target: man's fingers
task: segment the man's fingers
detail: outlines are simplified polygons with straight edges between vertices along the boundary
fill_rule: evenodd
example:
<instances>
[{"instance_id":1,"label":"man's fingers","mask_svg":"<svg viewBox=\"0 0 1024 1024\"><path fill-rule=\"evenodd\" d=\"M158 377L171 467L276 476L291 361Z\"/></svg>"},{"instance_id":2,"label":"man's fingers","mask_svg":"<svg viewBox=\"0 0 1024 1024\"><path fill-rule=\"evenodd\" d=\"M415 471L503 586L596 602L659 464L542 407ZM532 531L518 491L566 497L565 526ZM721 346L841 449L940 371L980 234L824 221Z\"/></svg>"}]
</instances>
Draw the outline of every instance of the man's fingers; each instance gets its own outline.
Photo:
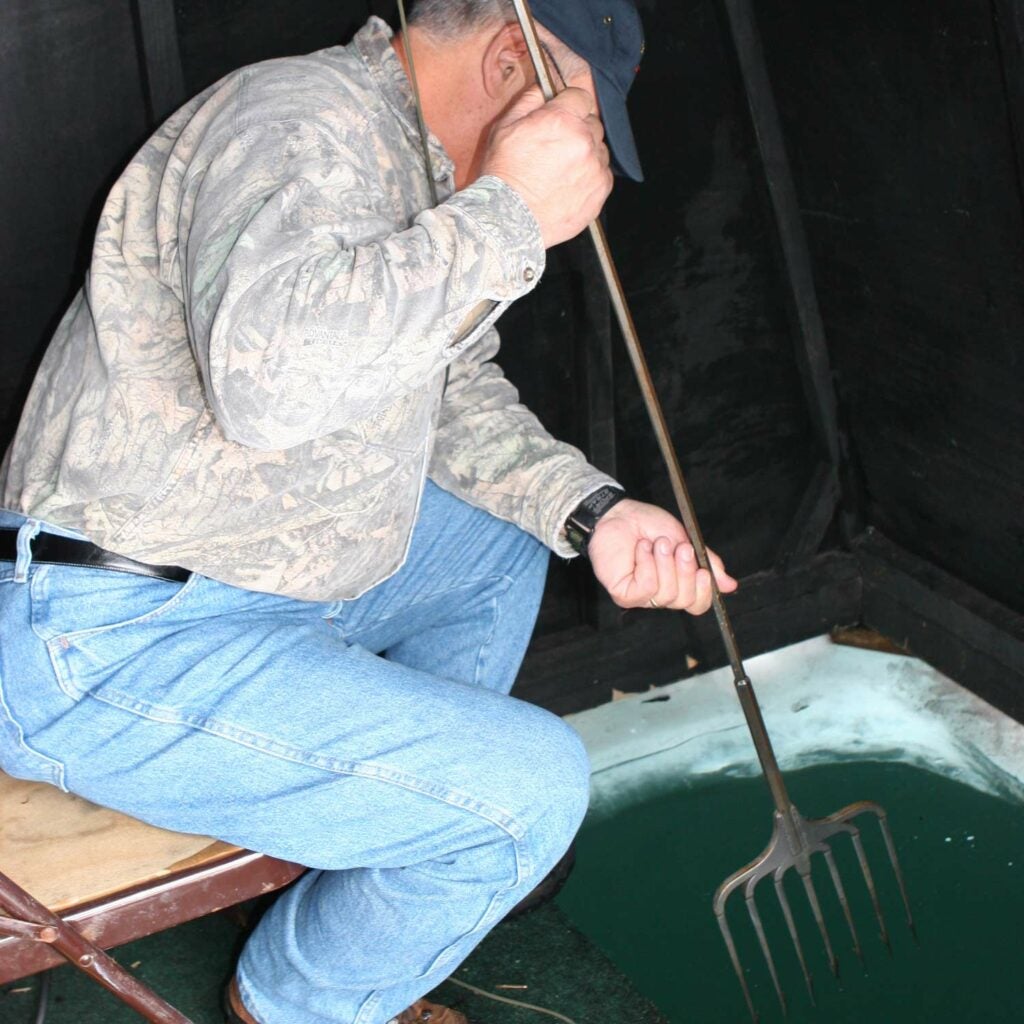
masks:
<instances>
[{"instance_id":1,"label":"man's fingers","mask_svg":"<svg viewBox=\"0 0 1024 1024\"><path fill-rule=\"evenodd\" d=\"M597 143L603 142L605 135L605 131L603 123L600 117L595 114L591 114L586 118L586 122L589 127L594 138Z\"/></svg>"},{"instance_id":2,"label":"man's fingers","mask_svg":"<svg viewBox=\"0 0 1024 1024\"><path fill-rule=\"evenodd\" d=\"M596 137L593 144L602 167L607 169L610 165L610 152L602 137Z\"/></svg>"},{"instance_id":3,"label":"man's fingers","mask_svg":"<svg viewBox=\"0 0 1024 1024\"><path fill-rule=\"evenodd\" d=\"M658 580L658 573L653 550L653 546L649 540L643 539L637 542L633 578L637 591L642 594L652 594L657 590Z\"/></svg>"},{"instance_id":4,"label":"man's fingers","mask_svg":"<svg viewBox=\"0 0 1024 1024\"><path fill-rule=\"evenodd\" d=\"M679 595L679 590L674 550L674 546L668 538L662 537L656 540L654 544L654 557L657 570L657 589L652 598L659 607L673 607Z\"/></svg>"},{"instance_id":5,"label":"man's fingers","mask_svg":"<svg viewBox=\"0 0 1024 1024\"><path fill-rule=\"evenodd\" d=\"M698 615L706 613L711 606L715 582L724 595L737 590L737 582L726 572L721 558L711 550L707 551L708 563L714 575L699 566L694 549L681 523L667 511L630 499L624 499L599 521L590 545L591 561L597 577L606 587L618 606L628 608L663 607Z\"/></svg>"},{"instance_id":6,"label":"man's fingers","mask_svg":"<svg viewBox=\"0 0 1024 1024\"><path fill-rule=\"evenodd\" d=\"M603 128L596 114L595 102L587 90L568 88L546 104L537 86L526 88L491 133L480 166L481 174L498 176L519 193L537 220L546 249L578 234L598 215L612 187L613 181Z\"/></svg>"},{"instance_id":7,"label":"man's fingers","mask_svg":"<svg viewBox=\"0 0 1024 1024\"><path fill-rule=\"evenodd\" d=\"M711 577L707 570L699 568L692 545L688 543L678 544L669 559L665 558L661 546L663 539L655 544L655 559L658 570L658 589L653 598L657 605L700 615L710 608L712 601ZM725 572L721 558L709 551L709 559L714 570L720 590L726 593L734 591L737 585L735 580Z\"/></svg>"},{"instance_id":8,"label":"man's fingers","mask_svg":"<svg viewBox=\"0 0 1024 1024\"><path fill-rule=\"evenodd\" d=\"M596 115L596 111L593 98L586 90L569 86L549 101L551 109L561 109L582 119L586 119L590 115Z\"/></svg>"},{"instance_id":9,"label":"man's fingers","mask_svg":"<svg viewBox=\"0 0 1024 1024\"><path fill-rule=\"evenodd\" d=\"M536 84L526 88L523 92L509 108L501 119L502 123L511 123L529 115L536 110L544 106L545 102L540 86Z\"/></svg>"},{"instance_id":10,"label":"man's fingers","mask_svg":"<svg viewBox=\"0 0 1024 1024\"><path fill-rule=\"evenodd\" d=\"M716 581L721 591L727 593L734 591L737 587L737 581L725 570L723 560L714 552L709 550L708 555L710 563L714 571Z\"/></svg>"},{"instance_id":11,"label":"man's fingers","mask_svg":"<svg viewBox=\"0 0 1024 1024\"><path fill-rule=\"evenodd\" d=\"M675 567L677 575L677 598L673 607L679 610L688 610L694 601L696 593L696 573L697 567L692 547L689 543L678 544L675 551Z\"/></svg>"},{"instance_id":12,"label":"man's fingers","mask_svg":"<svg viewBox=\"0 0 1024 1024\"><path fill-rule=\"evenodd\" d=\"M706 612L711 606L711 596L710 577L706 570L700 569L694 566L687 569L679 578L678 597L672 604L665 606L678 611L684 611L692 615L700 615Z\"/></svg>"}]
</instances>

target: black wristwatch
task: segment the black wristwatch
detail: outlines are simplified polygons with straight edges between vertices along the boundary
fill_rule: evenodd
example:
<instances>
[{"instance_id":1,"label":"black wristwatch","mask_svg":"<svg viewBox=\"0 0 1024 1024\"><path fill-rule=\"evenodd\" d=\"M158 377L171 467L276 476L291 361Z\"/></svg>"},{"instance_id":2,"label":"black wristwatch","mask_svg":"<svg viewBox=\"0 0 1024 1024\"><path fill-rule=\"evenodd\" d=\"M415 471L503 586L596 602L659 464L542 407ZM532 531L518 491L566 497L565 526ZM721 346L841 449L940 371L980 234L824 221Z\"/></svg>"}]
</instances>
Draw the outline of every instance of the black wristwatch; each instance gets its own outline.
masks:
<instances>
[{"instance_id":1,"label":"black wristwatch","mask_svg":"<svg viewBox=\"0 0 1024 1024\"><path fill-rule=\"evenodd\" d=\"M589 542L599 519L615 505L627 496L622 489L605 485L585 498L565 520L565 533L567 541L576 552L586 557Z\"/></svg>"}]
</instances>

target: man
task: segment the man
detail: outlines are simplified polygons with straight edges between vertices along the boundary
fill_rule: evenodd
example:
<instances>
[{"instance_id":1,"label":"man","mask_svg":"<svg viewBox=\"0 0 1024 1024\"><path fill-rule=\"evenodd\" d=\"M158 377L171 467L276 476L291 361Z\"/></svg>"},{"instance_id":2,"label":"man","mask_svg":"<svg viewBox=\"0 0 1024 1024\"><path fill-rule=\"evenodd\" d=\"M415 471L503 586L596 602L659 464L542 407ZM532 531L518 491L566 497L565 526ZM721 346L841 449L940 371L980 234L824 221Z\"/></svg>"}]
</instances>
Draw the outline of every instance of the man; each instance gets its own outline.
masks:
<instances>
[{"instance_id":1,"label":"man","mask_svg":"<svg viewBox=\"0 0 1024 1024\"><path fill-rule=\"evenodd\" d=\"M276 1024L415 1020L423 993L439 983L560 858L585 812L589 772L577 737L555 716L507 697L529 637L542 590L548 547L567 557L587 542L594 572L620 605L707 610L710 590L681 526L668 512L623 497L615 483L544 432L490 360L498 348L492 321L541 277L546 248L575 235L598 213L612 185L599 100L619 167L639 175L623 101L642 44L632 0L537 0L545 42L569 88L544 104L518 27L502 0L421 0L407 40L372 19L350 46L241 69L176 112L130 163L101 213L89 277L56 333L3 466L0 528L0 731L5 771L53 783L166 828L211 835L314 868L276 902L246 945L231 990L231 1019ZM425 161L406 70L412 50L431 136ZM715 559L720 587L736 586Z\"/></svg>"}]
</instances>

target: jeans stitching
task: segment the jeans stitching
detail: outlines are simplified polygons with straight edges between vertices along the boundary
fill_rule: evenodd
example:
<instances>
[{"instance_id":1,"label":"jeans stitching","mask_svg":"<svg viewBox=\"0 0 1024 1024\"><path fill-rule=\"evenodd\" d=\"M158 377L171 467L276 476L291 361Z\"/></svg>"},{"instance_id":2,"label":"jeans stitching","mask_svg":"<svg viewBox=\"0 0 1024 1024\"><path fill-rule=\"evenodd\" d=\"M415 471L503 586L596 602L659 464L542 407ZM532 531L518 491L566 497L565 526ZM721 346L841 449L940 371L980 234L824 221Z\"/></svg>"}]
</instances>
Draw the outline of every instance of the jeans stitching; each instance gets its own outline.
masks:
<instances>
[{"instance_id":1,"label":"jeans stitching","mask_svg":"<svg viewBox=\"0 0 1024 1024\"><path fill-rule=\"evenodd\" d=\"M322 755L314 755L271 738L212 719L190 716L135 700L117 691L110 695L89 691L85 694L98 701L150 720L166 724L186 726L278 759L337 774L384 782L464 810L492 823L518 842L526 835L526 829L508 810L489 805L468 794L413 776L406 772L369 762L345 761Z\"/></svg>"},{"instance_id":2,"label":"jeans stitching","mask_svg":"<svg viewBox=\"0 0 1024 1024\"><path fill-rule=\"evenodd\" d=\"M371 622L360 626L350 634L344 632L344 627L336 622L344 607L339 608L332 614L328 613L323 616L334 628L342 632L346 637L355 636L366 630L376 628L391 621L408 615L411 610L437 598L447 596L465 589L476 588L483 584L490 584L502 580L506 581L505 594L514 581L506 573L478 578L455 587L436 591L418 598L413 602L391 614L376 618ZM344 606L349 601L341 601L339 605Z\"/></svg>"},{"instance_id":3,"label":"jeans stitching","mask_svg":"<svg viewBox=\"0 0 1024 1024\"><path fill-rule=\"evenodd\" d=\"M486 909L473 926L465 930L441 950L423 973L417 977L426 978L439 971L446 969L453 955L466 940L479 933L488 931L497 922L507 909L503 904L503 899L520 885L529 875L529 858L521 839L512 838L510 843L515 863L515 878L513 882L493 895ZM368 1019L370 1012L375 1009L384 993L383 989L375 989L370 995L357 1012L353 1024L361 1024Z\"/></svg>"},{"instance_id":4,"label":"jeans stitching","mask_svg":"<svg viewBox=\"0 0 1024 1024\"><path fill-rule=\"evenodd\" d=\"M35 749L26 741L23 727L9 707L2 685L0 685L0 709L15 731L19 746L29 754L43 762L50 768L54 783L61 789L66 791L64 779L64 765L59 761Z\"/></svg>"},{"instance_id":5,"label":"jeans stitching","mask_svg":"<svg viewBox=\"0 0 1024 1024\"><path fill-rule=\"evenodd\" d=\"M490 601L492 613L491 618L491 628L487 636L480 644L474 669L474 684L479 686L482 677L486 653L494 637L500 616L500 611L496 595Z\"/></svg>"},{"instance_id":6,"label":"jeans stitching","mask_svg":"<svg viewBox=\"0 0 1024 1024\"><path fill-rule=\"evenodd\" d=\"M371 1013L376 1010L384 993L380 988L372 991L360 1007L352 1024L362 1024L367 1021Z\"/></svg>"},{"instance_id":7,"label":"jeans stitching","mask_svg":"<svg viewBox=\"0 0 1024 1024\"><path fill-rule=\"evenodd\" d=\"M178 605L198 584L202 577L198 574L192 574L167 601L145 614L108 625L58 634L48 638L41 627L39 610L47 599L48 566L41 566L30 581L30 625L33 632L44 643L59 687L64 694L74 700L81 699L89 690L76 685L71 668L61 656L62 650L98 635L155 620Z\"/></svg>"},{"instance_id":8,"label":"jeans stitching","mask_svg":"<svg viewBox=\"0 0 1024 1024\"><path fill-rule=\"evenodd\" d=\"M33 632L46 643L65 641L70 644L119 629L155 620L174 608L195 588L203 577L196 573L191 574L188 579L167 601L150 611L138 616L107 625L92 627L86 629L61 633L48 639L37 627L39 620L36 607L46 599L45 584L47 566L42 566L36 573L32 583L32 594L31 621Z\"/></svg>"}]
</instances>

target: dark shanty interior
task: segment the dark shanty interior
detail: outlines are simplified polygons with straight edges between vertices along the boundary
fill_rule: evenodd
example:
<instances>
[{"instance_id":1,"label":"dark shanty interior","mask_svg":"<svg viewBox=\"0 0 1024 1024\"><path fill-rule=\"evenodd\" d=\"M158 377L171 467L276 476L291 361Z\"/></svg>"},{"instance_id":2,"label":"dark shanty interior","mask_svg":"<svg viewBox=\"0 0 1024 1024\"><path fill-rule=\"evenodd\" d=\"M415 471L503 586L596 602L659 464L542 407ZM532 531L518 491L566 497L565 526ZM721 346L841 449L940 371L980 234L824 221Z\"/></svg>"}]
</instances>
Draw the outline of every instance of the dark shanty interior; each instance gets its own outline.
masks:
<instances>
[{"instance_id":1,"label":"dark shanty interior","mask_svg":"<svg viewBox=\"0 0 1024 1024\"><path fill-rule=\"evenodd\" d=\"M1024 199L1024 4L1016 0L832 0L638 0L648 44L629 105L646 181L619 181L605 209L604 222L705 535L742 584L726 602L747 658L843 627L866 627L932 665L1018 721L1024 721ZM8 0L4 16L1 184L4 196L0 448L11 439L36 366L86 267L99 208L125 163L161 121L188 98L242 64L344 43L371 13L398 24L391 0ZM638 498L672 508L669 482L586 235L552 250L542 284L502 316L500 364L551 432L576 445ZM713 618L617 609L581 564L552 559L541 615L514 693L561 715L726 664ZM658 1020L654 1008L634 1002L637 1022ZM516 943L490 955L505 963Z\"/></svg>"},{"instance_id":2,"label":"dark shanty interior","mask_svg":"<svg viewBox=\"0 0 1024 1024\"><path fill-rule=\"evenodd\" d=\"M1022 675L1022 463L1022 158L1021 14L1014 3L762 3L642 2L648 46L629 104L647 181L620 181L606 209L608 232L705 533L744 581L730 605L744 652L754 654L845 624L863 622L903 644L1019 718ZM64 0L57 4L13 3L6 18L3 186L5 200L2 411L6 443L36 364L86 265L97 209L124 162L158 122L187 97L241 64L343 42L370 11L394 18L392 3L265 0L118 4ZM541 287L502 318L503 366L552 432L574 442L636 494L663 503L672 496L586 240L581 238L555 253ZM518 692L563 713L603 702L611 691L680 677L688 655L705 669L724 658L709 621L619 613L576 565L556 565Z\"/></svg>"}]
</instances>

